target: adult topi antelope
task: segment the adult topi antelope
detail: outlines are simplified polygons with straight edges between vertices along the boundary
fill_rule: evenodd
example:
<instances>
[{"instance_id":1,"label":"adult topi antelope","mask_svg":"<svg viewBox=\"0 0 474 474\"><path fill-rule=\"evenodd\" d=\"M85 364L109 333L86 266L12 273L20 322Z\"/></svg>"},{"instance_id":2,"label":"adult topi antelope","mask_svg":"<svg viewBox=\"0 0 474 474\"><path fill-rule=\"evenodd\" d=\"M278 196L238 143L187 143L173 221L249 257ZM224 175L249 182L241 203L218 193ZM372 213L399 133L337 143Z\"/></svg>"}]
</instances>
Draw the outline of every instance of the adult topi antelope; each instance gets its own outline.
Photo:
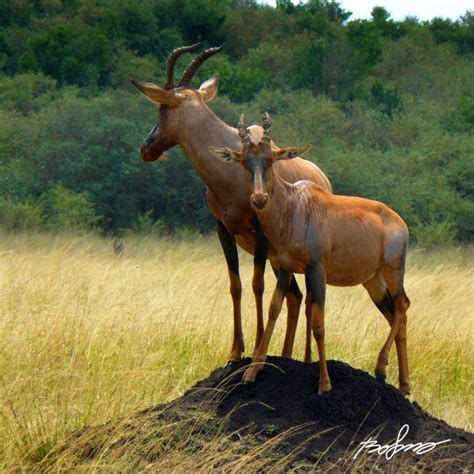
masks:
<instances>
[{"instance_id":1,"label":"adult topi antelope","mask_svg":"<svg viewBox=\"0 0 474 474\"><path fill-rule=\"evenodd\" d=\"M324 340L324 311L326 284L341 286L363 285L377 307L387 319L391 327L388 337L378 357L375 372L378 379L385 379L391 345L395 339L398 357L400 390L405 394L409 394L409 380L406 341L407 310L410 303L403 286L406 254L409 234L406 224L395 212L381 202L355 197L333 195L312 182L302 181L292 184L285 180L277 168L277 164L292 159L310 149L310 145L277 149L270 147L271 123L268 114L264 114L264 135L258 146L252 143L242 117L238 127L244 148L240 151L222 147L209 149L212 153L223 161L240 163L250 179L251 189L250 201L270 243L277 253L276 262L279 267L277 286L274 291L269 309L268 322L260 345L250 366L244 376L244 381L254 381L265 360L273 330L282 305L282 301L293 273L304 273L310 303L307 307L311 314L312 330L317 343L320 363L319 393L331 390L331 385L326 362Z\"/></svg>"},{"instance_id":2,"label":"adult topi antelope","mask_svg":"<svg viewBox=\"0 0 474 474\"><path fill-rule=\"evenodd\" d=\"M249 201L250 185L243 169L239 166L231 167L215 159L208 151L209 146L214 145L230 147L237 149L241 147L238 132L218 118L206 105L217 93L219 78L215 76L202 84L198 90L190 87L191 80L203 62L220 51L222 47L209 49L202 52L191 62L176 85L173 78L175 64L179 56L196 48L197 44L176 49L169 56L166 73L166 81L164 89L152 83L131 81L145 97L159 106L159 123L151 131L141 146L141 159L149 162L158 160L165 150L179 144L182 148L197 172L207 185L207 198L210 209L217 222L217 231L227 262L233 306L234 326L232 346L228 362L239 361L244 348L241 324L241 282L239 272L239 262L236 243L254 256L253 290L255 295L257 315L257 328L255 348L259 346L263 332L263 320L262 297L264 289L264 272L267 255L271 261L275 253L269 246ZM289 162L282 162L276 165L281 176L289 182L305 179L316 182L330 193L332 187L323 172L311 162L297 158ZM291 357L298 315L302 296L294 277L286 293L288 308L288 324L282 355ZM262 135L262 127L255 126L250 128L250 136L257 144ZM310 361L310 346L305 353L305 360Z\"/></svg>"}]
</instances>

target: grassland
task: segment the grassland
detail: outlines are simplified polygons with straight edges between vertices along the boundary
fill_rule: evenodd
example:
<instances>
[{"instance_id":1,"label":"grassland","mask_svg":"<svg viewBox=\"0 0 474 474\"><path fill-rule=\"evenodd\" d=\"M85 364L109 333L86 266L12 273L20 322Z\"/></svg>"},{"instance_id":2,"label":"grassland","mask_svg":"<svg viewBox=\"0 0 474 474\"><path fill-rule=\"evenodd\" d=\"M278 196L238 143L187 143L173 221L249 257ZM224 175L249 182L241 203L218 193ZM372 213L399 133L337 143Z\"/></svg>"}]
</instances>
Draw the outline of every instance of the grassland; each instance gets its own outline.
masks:
<instances>
[{"instance_id":1,"label":"grassland","mask_svg":"<svg viewBox=\"0 0 474 474\"><path fill-rule=\"evenodd\" d=\"M110 240L93 236L10 235L0 234L0 470L28 470L39 461L72 430L129 414L178 397L195 382L225 362L230 345L232 323L226 267L216 240L205 237L194 242L132 237L125 240L125 255L119 259L114 255ZM412 398L433 415L466 430L474 430L474 381L472 365L474 359L472 298L474 294L473 247L412 252L409 256L406 289L412 303L409 313L408 345L412 383ZM362 288L329 288L326 329L328 357L343 360L354 366L371 372L388 330L385 320L379 315ZM248 351L252 348L254 329L253 301L250 283L252 260L242 253L244 333ZM282 346L285 324L282 314L269 353L279 353ZM303 359L303 325L299 324L294 357ZM388 382L397 383L396 354L393 350ZM272 288L275 279L268 271L267 288ZM271 291L266 291L266 308ZM120 465L108 467L120 471ZM188 458L183 466L193 464Z\"/></svg>"}]
</instances>

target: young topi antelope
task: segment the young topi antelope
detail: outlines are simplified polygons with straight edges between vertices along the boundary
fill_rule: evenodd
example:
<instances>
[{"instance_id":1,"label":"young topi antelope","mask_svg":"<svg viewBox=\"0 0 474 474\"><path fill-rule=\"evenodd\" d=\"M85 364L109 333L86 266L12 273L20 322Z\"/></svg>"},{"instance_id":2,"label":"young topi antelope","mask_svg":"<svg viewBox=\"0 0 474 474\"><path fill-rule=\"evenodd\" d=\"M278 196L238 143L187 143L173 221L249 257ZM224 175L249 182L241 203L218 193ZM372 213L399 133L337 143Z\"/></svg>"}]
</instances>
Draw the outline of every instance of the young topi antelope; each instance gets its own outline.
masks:
<instances>
[{"instance_id":1,"label":"young topi antelope","mask_svg":"<svg viewBox=\"0 0 474 474\"><path fill-rule=\"evenodd\" d=\"M272 169L275 161L292 159L308 150L310 145L277 149L270 147L271 123L269 114L263 114L264 136L257 146L248 139L248 130L240 117L239 129L244 148L239 152L229 148L210 148L211 153L222 160L240 162L250 178L251 188L251 203L270 243L276 250L279 269L277 284L272 297L268 315L268 320L261 343L254 357L252 365L245 372L244 381L254 381L266 358L271 336L293 273L304 273L309 303L306 310L310 312L312 331L317 343L320 365L319 394L332 389L326 362L324 342L324 311L326 284L341 286L363 285L377 307L388 321L391 327L388 337L378 357L375 370L376 378L385 381L390 349L394 340L397 348L400 390L405 394L409 394L409 380L406 341L407 310L410 303L403 286L406 254L409 236L407 226L399 216L383 203L357 197L331 195L313 182L301 181L291 184L284 180Z\"/></svg>"}]
</instances>

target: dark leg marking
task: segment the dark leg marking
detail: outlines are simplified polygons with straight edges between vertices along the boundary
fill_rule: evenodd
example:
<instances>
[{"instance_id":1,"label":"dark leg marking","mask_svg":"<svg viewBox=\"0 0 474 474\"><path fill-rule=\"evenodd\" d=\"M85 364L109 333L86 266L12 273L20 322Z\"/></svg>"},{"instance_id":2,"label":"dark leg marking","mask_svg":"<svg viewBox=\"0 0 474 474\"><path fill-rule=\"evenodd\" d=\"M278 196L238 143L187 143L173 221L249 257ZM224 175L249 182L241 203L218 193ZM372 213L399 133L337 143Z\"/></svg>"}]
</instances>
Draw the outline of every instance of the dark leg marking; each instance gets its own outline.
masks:
<instances>
[{"instance_id":1,"label":"dark leg marking","mask_svg":"<svg viewBox=\"0 0 474 474\"><path fill-rule=\"evenodd\" d=\"M263 229L259 222L256 218L251 222L254 228L256 233L256 239L254 259L254 265L260 265L265 270L266 261L268 254L269 247L269 243L267 239L264 234Z\"/></svg>"},{"instance_id":2,"label":"dark leg marking","mask_svg":"<svg viewBox=\"0 0 474 474\"><path fill-rule=\"evenodd\" d=\"M289 279L290 273L285 270L281 268L278 269L277 283L277 287L281 292L284 296L287 293L290 287L290 277Z\"/></svg>"},{"instance_id":3,"label":"dark leg marking","mask_svg":"<svg viewBox=\"0 0 474 474\"><path fill-rule=\"evenodd\" d=\"M327 366L325 350L324 306L325 304L326 282L325 269L321 263L315 263L308 266L305 271L305 279L311 303L312 329L317 344L319 357L320 369L319 387L318 394L331 390L331 384Z\"/></svg>"},{"instance_id":4,"label":"dark leg marking","mask_svg":"<svg viewBox=\"0 0 474 474\"><path fill-rule=\"evenodd\" d=\"M217 221L217 231L220 242L223 249L229 270L235 274L239 274L239 262L237 249L235 241L222 222Z\"/></svg>"},{"instance_id":5,"label":"dark leg marking","mask_svg":"<svg viewBox=\"0 0 474 474\"><path fill-rule=\"evenodd\" d=\"M374 302L375 304L382 314L388 314L392 316L393 317L395 310L395 298L392 297L389 292L386 288L386 292L382 300L378 302Z\"/></svg>"},{"instance_id":6,"label":"dark leg marking","mask_svg":"<svg viewBox=\"0 0 474 474\"><path fill-rule=\"evenodd\" d=\"M283 357L291 358L293 350L296 331L299 317L299 313L303 295L300 290L294 275L292 275L289 287L286 295L288 316L287 317L287 326L282 354Z\"/></svg>"},{"instance_id":7,"label":"dark leg marking","mask_svg":"<svg viewBox=\"0 0 474 474\"><path fill-rule=\"evenodd\" d=\"M305 272L305 280L308 292L309 292L312 304L317 304L324 309L326 292L325 289L325 276L324 271L321 265L314 265L310 264Z\"/></svg>"},{"instance_id":8,"label":"dark leg marking","mask_svg":"<svg viewBox=\"0 0 474 474\"><path fill-rule=\"evenodd\" d=\"M292 279L289 288L289 292L296 296L297 299L301 301L303 296L303 295L301 291L296 280L295 276L293 274Z\"/></svg>"},{"instance_id":9,"label":"dark leg marking","mask_svg":"<svg viewBox=\"0 0 474 474\"><path fill-rule=\"evenodd\" d=\"M293 294L300 300L302 299L303 295L301 291L294 275L292 275L292 278L290 284L288 288L288 292L290 292ZM279 269L272 266L273 271L278 280L278 275Z\"/></svg>"},{"instance_id":10,"label":"dark leg marking","mask_svg":"<svg viewBox=\"0 0 474 474\"><path fill-rule=\"evenodd\" d=\"M227 262L230 284L230 291L233 302L233 339L231 351L227 366L232 365L241 360L241 355L244 350L244 345L241 320L241 298L242 288L239 273L239 265L238 254L235 240L225 227L222 222L217 221L217 232Z\"/></svg>"},{"instance_id":11,"label":"dark leg marking","mask_svg":"<svg viewBox=\"0 0 474 474\"><path fill-rule=\"evenodd\" d=\"M264 274L269 247L269 243L265 236L261 225L257 218L253 218L252 224L256 234L254 258L254 268L252 284L255 299L257 318L257 323L254 353L257 351L264 333L263 310L263 296L265 284L264 279Z\"/></svg>"}]
</instances>

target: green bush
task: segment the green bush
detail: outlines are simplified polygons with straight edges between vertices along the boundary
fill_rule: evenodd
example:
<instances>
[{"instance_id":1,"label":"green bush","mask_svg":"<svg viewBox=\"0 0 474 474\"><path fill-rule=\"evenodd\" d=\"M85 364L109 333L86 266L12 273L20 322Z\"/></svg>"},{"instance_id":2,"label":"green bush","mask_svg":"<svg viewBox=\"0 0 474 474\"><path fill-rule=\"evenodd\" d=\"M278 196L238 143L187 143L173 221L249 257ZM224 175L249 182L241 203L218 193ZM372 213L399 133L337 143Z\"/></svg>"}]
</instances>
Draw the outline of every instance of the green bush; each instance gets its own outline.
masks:
<instances>
[{"instance_id":1,"label":"green bush","mask_svg":"<svg viewBox=\"0 0 474 474\"><path fill-rule=\"evenodd\" d=\"M86 192L80 193L75 193L59 184L51 188L44 197L47 228L54 230L64 230L85 231L90 230L97 225L100 219L95 213L94 206Z\"/></svg>"},{"instance_id":2,"label":"green bush","mask_svg":"<svg viewBox=\"0 0 474 474\"><path fill-rule=\"evenodd\" d=\"M43 208L41 204L30 202L14 202L8 198L0 197L0 225L3 229L11 231L31 230L38 229L43 226Z\"/></svg>"},{"instance_id":3,"label":"green bush","mask_svg":"<svg viewBox=\"0 0 474 474\"><path fill-rule=\"evenodd\" d=\"M440 246L447 246L453 243L456 237L456 229L454 225L450 220L446 220L439 222L433 220L427 223L418 222L412 230L412 234L418 246L424 248L430 248Z\"/></svg>"},{"instance_id":4,"label":"green bush","mask_svg":"<svg viewBox=\"0 0 474 474\"><path fill-rule=\"evenodd\" d=\"M250 68L240 65L234 65L222 57L215 61L213 70L219 74L220 80L220 93L228 95L231 100L239 103L251 100L260 89L264 86L268 79L268 74L264 71L254 68Z\"/></svg>"},{"instance_id":5,"label":"green bush","mask_svg":"<svg viewBox=\"0 0 474 474\"><path fill-rule=\"evenodd\" d=\"M201 237L201 234L195 229L188 226L181 226L183 227L179 227L173 232L173 236L177 238L179 240L184 240L193 241Z\"/></svg>"},{"instance_id":6,"label":"green bush","mask_svg":"<svg viewBox=\"0 0 474 474\"><path fill-rule=\"evenodd\" d=\"M111 51L108 38L100 31L86 24L73 24L66 25L60 24L53 27L49 30L41 30L33 34L28 42L36 61L36 66L49 75L53 77L61 84L74 84L92 87L97 85L102 75L108 70Z\"/></svg>"},{"instance_id":7,"label":"green bush","mask_svg":"<svg viewBox=\"0 0 474 474\"><path fill-rule=\"evenodd\" d=\"M466 130L472 130L474 127L474 97L462 96L460 99L460 104L459 109L462 122Z\"/></svg>"},{"instance_id":8,"label":"green bush","mask_svg":"<svg viewBox=\"0 0 474 474\"><path fill-rule=\"evenodd\" d=\"M162 219L154 220L153 215L153 210L149 210L138 216L137 223L135 226L135 230L138 234L143 235L163 235L166 231L166 226Z\"/></svg>"},{"instance_id":9,"label":"green bush","mask_svg":"<svg viewBox=\"0 0 474 474\"><path fill-rule=\"evenodd\" d=\"M38 111L43 107L51 103L59 94L56 81L40 73L38 74L29 73L25 74L19 74L14 77L5 76L0 78L0 103L3 109L14 110L24 114Z\"/></svg>"},{"instance_id":10,"label":"green bush","mask_svg":"<svg viewBox=\"0 0 474 474\"><path fill-rule=\"evenodd\" d=\"M125 48L120 48L116 53L116 58L113 64L110 76L110 84L114 87L132 90L131 89L130 79L135 79L152 82L156 80L158 69L158 63L152 56L138 56L132 51Z\"/></svg>"}]
</instances>

